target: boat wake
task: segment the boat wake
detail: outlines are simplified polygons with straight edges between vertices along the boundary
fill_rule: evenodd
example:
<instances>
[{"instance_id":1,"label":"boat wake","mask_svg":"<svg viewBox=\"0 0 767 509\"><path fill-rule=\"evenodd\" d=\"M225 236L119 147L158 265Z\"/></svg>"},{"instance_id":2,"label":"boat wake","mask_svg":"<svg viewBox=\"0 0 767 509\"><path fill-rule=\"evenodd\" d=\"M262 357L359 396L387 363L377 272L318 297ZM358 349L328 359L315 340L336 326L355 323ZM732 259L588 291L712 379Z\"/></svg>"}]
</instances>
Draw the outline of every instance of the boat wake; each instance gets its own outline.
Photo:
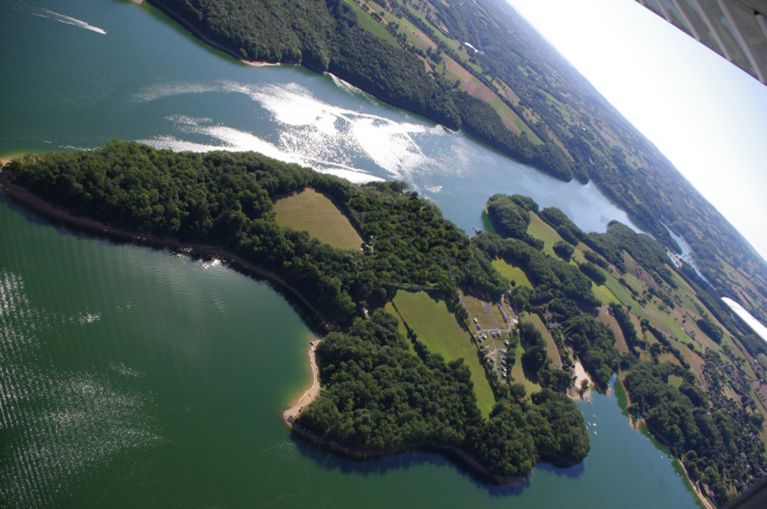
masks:
<instances>
[{"instance_id":1,"label":"boat wake","mask_svg":"<svg viewBox=\"0 0 767 509\"><path fill-rule=\"evenodd\" d=\"M179 150L207 151L211 150L258 151L280 160L301 164L357 182L381 180L383 176L405 180L414 185L413 173L445 173L440 164L425 154L419 144L425 138L435 138L447 133L439 126L429 126L414 122L398 122L382 116L353 110L328 103L317 98L305 88L295 83L262 86L228 81L214 83L180 83L160 84L146 88L133 96L135 102L144 103L178 95L216 93L245 95L266 113L279 132L277 140L267 141L249 132L222 125L215 125L210 119L192 118L180 115L170 117L177 130L187 134L202 135L217 142L213 144L181 140L174 136L167 136L141 141L158 147ZM377 167L376 175L356 167L360 162Z\"/></svg>"},{"instance_id":2,"label":"boat wake","mask_svg":"<svg viewBox=\"0 0 767 509\"><path fill-rule=\"evenodd\" d=\"M249 132L222 125L215 124L208 118L196 118L180 115L168 117L168 120L174 123L176 129L184 134L200 135L216 141L212 143L202 143L180 139L174 136L161 136L136 141L161 149L170 149L176 151L207 152L222 150L236 152L254 151L285 162L299 164L310 167L319 172L334 175L356 183L364 183L383 180L365 171L345 164L320 158L316 158L296 150L279 146L263 139Z\"/></svg>"},{"instance_id":3,"label":"boat wake","mask_svg":"<svg viewBox=\"0 0 767 509\"><path fill-rule=\"evenodd\" d=\"M90 24L82 20L69 16L44 8L39 11L30 13L33 15L42 18L73 26L103 35L107 35L107 31L99 27Z\"/></svg>"}]
</instances>

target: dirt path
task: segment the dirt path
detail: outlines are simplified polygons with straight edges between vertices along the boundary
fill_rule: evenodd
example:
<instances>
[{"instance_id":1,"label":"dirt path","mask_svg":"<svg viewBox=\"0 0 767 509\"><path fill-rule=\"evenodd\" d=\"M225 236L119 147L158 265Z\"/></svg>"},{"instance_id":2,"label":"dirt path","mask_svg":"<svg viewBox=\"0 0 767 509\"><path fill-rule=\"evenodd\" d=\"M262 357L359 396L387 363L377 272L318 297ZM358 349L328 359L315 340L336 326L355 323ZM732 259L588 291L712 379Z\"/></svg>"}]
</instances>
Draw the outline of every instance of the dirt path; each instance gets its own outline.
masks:
<instances>
[{"instance_id":1,"label":"dirt path","mask_svg":"<svg viewBox=\"0 0 767 509\"><path fill-rule=\"evenodd\" d=\"M677 459L677 461L681 467L684 475L692 488L698 499L706 509L716 509L715 505L709 498L705 496L696 483L692 481L682 461Z\"/></svg>"},{"instance_id":2,"label":"dirt path","mask_svg":"<svg viewBox=\"0 0 767 509\"><path fill-rule=\"evenodd\" d=\"M308 352L312 375L312 382L309 388L287 409L283 413L283 418L287 425L291 427L296 418L299 416L302 410L314 401L319 394L320 390L319 371L316 360L316 350L321 340L314 340L310 342Z\"/></svg>"}]
</instances>

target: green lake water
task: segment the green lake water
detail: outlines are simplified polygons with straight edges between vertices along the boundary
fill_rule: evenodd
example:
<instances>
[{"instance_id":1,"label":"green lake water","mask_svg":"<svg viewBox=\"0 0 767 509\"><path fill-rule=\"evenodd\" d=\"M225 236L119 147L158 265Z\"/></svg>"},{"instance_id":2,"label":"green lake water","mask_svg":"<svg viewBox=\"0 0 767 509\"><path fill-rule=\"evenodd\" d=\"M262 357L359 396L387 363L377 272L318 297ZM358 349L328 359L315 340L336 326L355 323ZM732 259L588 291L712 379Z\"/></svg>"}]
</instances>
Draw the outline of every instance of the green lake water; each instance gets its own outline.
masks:
<instances>
[{"instance_id":1,"label":"green lake water","mask_svg":"<svg viewBox=\"0 0 767 509\"><path fill-rule=\"evenodd\" d=\"M0 507L569 507L695 507L694 499L672 467L671 460L630 427L612 398L596 395L591 403L578 403L589 424L592 451L582 465L565 470L540 464L524 486L500 487L485 485L437 454L412 453L367 463L345 460L309 446L291 436L281 420L281 411L307 381L306 348L311 334L289 303L269 286L216 264L205 263L167 252L108 242L56 227L0 199ZM480 227L482 204L494 192L524 192L546 205L558 204L587 228L599 229L610 219L626 217L591 186L560 183L486 149L458 133L452 133L370 99L330 79L289 67L252 69L201 46L152 9L121 1L74 1L66 2L4 2L0 7L0 153L94 147L111 138L144 140L159 146L204 150L212 147L253 148L356 179L403 178L439 204L449 218L465 228Z\"/></svg>"}]
</instances>

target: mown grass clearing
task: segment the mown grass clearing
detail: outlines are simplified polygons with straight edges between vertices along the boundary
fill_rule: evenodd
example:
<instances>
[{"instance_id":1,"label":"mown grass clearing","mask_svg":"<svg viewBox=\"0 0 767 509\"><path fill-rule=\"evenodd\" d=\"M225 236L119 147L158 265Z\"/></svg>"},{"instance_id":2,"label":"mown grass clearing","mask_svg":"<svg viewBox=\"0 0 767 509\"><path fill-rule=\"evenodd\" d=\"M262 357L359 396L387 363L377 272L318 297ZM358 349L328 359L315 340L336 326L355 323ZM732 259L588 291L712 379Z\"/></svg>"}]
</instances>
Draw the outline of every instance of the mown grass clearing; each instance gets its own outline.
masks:
<instances>
[{"instance_id":1,"label":"mown grass clearing","mask_svg":"<svg viewBox=\"0 0 767 509\"><path fill-rule=\"evenodd\" d=\"M668 379L669 386L670 385L674 387L679 388L683 382L683 380L680 376L674 375L670 375Z\"/></svg>"},{"instance_id":2,"label":"mown grass clearing","mask_svg":"<svg viewBox=\"0 0 767 509\"><path fill-rule=\"evenodd\" d=\"M597 299L603 304L607 304L614 303L618 304L620 302L610 290L606 286L602 285L596 285L592 280L592 291Z\"/></svg>"},{"instance_id":3,"label":"mown grass clearing","mask_svg":"<svg viewBox=\"0 0 767 509\"><path fill-rule=\"evenodd\" d=\"M515 132L523 132L531 142L536 145L542 145L543 141L529 126L522 117L521 117L493 92L493 97L487 102L498 114L506 127Z\"/></svg>"},{"instance_id":4,"label":"mown grass clearing","mask_svg":"<svg viewBox=\"0 0 767 509\"><path fill-rule=\"evenodd\" d=\"M445 74L448 78L459 81L461 89L473 97L490 105L499 116L505 127L516 134L524 133L531 142L538 145L544 143L519 115L504 102L500 98L496 92L491 89L473 75L463 66L445 54L443 57Z\"/></svg>"},{"instance_id":5,"label":"mown grass clearing","mask_svg":"<svg viewBox=\"0 0 767 509\"><path fill-rule=\"evenodd\" d=\"M352 10L355 14L358 23L362 27L383 40L392 47L400 48L400 44L390 32L386 28L352 0L345 0L345 2Z\"/></svg>"},{"instance_id":6,"label":"mown grass clearing","mask_svg":"<svg viewBox=\"0 0 767 509\"><path fill-rule=\"evenodd\" d=\"M495 402L494 395L478 356L478 352L467 332L461 328L456 318L448 309L444 301L435 301L425 292L410 292L399 290L394 299L394 303L408 326L414 330L418 338L430 351L441 355L447 362L461 358L470 371L479 409L484 417L488 416Z\"/></svg>"},{"instance_id":7,"label":"mown grass clearing","mask_svg":"<svg viewBox=\"0 0 767 509\"><path fill-rule=\"evenodd\" d=\"M492 266L505 278L511 282L515 283L515 286L525 286L532 289L532 285L524 271L520 268L512 265L501 259L496 259L492 261Z\"/></svg>"},{"instance_id":8,"label":"mown grass clearing","mask_svg":"<svg viewBox=\"0 0 767 509\"><path fill-rule=\"evenodd\" d=\"M301 192L279 200L274 205L277 225L299 231L305 231L317 239L340 249L351 250L359 250L362 245L362 240L349 221L328 198L312 189L308 188Z\"/></svg>"},{"instance_id":9,"label":"mown grass clearing","mask_svg":"<svg viewBox=\"0 0 767 509\"><path fill-rule=\"evenodd\" d=\"M562 239L555 229L541 219L539 215L534 212L530 212L530 223L526 232L534 237L544 242L544 252L556 257L553 247L557 242L562 240Z\"/></svg>"},{"instance_id":10,"label":"mown grass clearing","mask_svg":"<svg viewBox=\"0 0 767 509\"><path fill-rule=\"evenodd\" d=\"M647 315L641 305L639 305L626 288L610 273L605 272L607 277L606 281L604 285L618 300L622 304L629 307L631 310L641 318L647 318Z\"/></svg>"}]
</instances>

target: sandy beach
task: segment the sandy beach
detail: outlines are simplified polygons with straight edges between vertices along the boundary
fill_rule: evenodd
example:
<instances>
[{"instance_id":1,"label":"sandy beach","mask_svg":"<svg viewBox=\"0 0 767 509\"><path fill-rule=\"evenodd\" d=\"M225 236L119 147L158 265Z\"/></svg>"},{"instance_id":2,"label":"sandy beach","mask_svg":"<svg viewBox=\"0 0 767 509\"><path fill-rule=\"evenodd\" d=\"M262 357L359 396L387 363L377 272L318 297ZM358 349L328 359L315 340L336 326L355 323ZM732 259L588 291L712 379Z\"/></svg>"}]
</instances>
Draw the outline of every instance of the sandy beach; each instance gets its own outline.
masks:
<instances>
[{"instance_id":1,"label":"sandy beach","mask_svg":"<svg viewBox=\"0 0 767 509\"><path fill-rule=\"evenodd\" d=\"M312 381L309 387L290 407L283 412L283 419L289 427L292 427L294 421L300 414L302 410L314 401L319 394L320 390L319 371L316 360L316 350L321 340L315 339L310 342L308 352L310 362Z\"/></svg>"},{"instance_id":2,"label":"sandy beach","mask_svg":"<svg viewBox=\"0 0 767 509\"><path fill-rule=\"evenodd\" d=\"M1 168L14 159L21 157L24 154L2 154L4 155L0 155L0 168Z\"/></svg>"},{"instance_id":3,"label":"sandy beach","mask_svg":"<svg viewBox=\"0 0 767 509\"><path fill-rule=\"evenodd\" d=\"M575 359L574 374L576 378L572 388L568 389L568 395L574 399L580 398L589 401L591 397L591 391L593 387L593 382L579 360ZM589 384L589 390L580 395L579 390L583 380L587 380Z\"/></svg>"}]
</instances>

